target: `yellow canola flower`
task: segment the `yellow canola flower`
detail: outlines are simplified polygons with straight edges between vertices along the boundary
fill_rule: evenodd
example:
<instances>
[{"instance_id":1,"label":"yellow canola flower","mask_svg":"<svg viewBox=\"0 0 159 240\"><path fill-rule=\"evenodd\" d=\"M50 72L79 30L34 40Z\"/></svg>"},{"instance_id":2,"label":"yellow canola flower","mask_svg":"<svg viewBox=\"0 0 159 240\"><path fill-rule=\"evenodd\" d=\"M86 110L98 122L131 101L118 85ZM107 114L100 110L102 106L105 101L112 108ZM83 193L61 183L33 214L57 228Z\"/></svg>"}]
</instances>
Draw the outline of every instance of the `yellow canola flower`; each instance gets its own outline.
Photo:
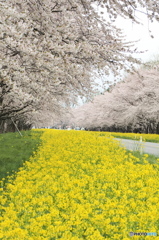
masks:
<instances>
[{"instance_id":1,"label":"yellow canola flower","mask_svg":"<svg viewBox=\"0 0 159 240\"><path fill-rule=\"evenodd\" d=\"M159 219L158 208L159 210L159 168L147 162L147 164L137 164L138 159L131 154L127 154L125 150L118 145L120 144L106 133L104 133L106 137L101 137L99 132L69 131L48 129L43 131L42 142L38 150L30 160L26 162L16 175L15 179L9 182L0 193L1 208L0 225L0 240L59 240L102 240L106 239L123 240L131 239L129 232L157 232ZM135 239L143 239L143 236L135 236ZM151 239L147 235L146 239Z\"/></svg>"},{"instance_id":2,"label":"yellow canola flower","mask_svg":"<svg viewBox=\"0 0 159 240\"><path fill-rule=\"evenodd\" d=\"M116 137L117 138L119 137L136 140L140 140L142 136L142 141L145 142L145 141L148 142L158 142L159 144L159 134L151 134L135 133L125 133L115 132L111 132L111 137L112 136ZM102 133L103 136L106 136L104 135L109 136L110 134L110 133Z\"/></svg>"}]
</instances>

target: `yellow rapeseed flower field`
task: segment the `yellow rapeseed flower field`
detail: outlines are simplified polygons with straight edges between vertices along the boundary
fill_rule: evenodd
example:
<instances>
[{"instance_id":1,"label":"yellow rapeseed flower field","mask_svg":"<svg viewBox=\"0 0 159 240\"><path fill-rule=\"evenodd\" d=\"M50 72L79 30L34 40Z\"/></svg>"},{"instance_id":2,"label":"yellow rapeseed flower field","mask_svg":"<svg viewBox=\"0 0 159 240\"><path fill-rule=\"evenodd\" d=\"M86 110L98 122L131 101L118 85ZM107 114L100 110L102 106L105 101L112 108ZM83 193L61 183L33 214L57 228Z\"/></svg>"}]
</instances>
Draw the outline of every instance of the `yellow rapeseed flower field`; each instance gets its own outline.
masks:
<instances>
[{"instance_id":1,"label":"yellow rapeseed flower field","mask_svg":"<svg viewBox=\"0 0 159 240\"><path fill-rule=\"evenodd\" d=\"M151 134L135 133L128 133L112 132L110 133L106 132L108 133L103 133L104 136L105 134L113 136L117 138L123 138L136 140L140 140L140 137L142 137L142 140L148 142L159 142L159 134Z\"/></svg>"},{"instance_id":2,"label":"yellow rapeseed flower field","mask_svg":"<svg viewBox=\"0 0 159 240\"><path fill-rule=\"evenodd\" d=\"M14 180L10 180L5 189L1 193L0 197L1 205L0 230L0 239L5 240L95 240L113 239L115 240L142 239L151 239L154 237L148 236L137 236L133 237L129 236L129 232L154 232L159 233L159 165L149 164L145 159L144 164L136 164L138 159L131 154L127 154L123 148L119 147L119 143L111 137L103 137L97 132L54 130L44 130L42 137L42 143L39 147L38 152L20 168ZM159 240L159 235L154 238Z\"/></svg>"}]
</instances>

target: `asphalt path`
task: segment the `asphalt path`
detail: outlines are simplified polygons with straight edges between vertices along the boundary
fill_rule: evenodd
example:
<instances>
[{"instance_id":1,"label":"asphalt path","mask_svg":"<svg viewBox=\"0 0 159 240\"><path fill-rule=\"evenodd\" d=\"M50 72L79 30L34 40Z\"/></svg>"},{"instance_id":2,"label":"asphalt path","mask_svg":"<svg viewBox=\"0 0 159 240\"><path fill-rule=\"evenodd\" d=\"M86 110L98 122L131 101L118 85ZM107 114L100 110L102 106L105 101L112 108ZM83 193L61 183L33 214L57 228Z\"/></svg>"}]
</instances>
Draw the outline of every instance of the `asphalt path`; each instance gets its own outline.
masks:
<instances>
[{"instance_id":1,"label":"asphalt path","mask_svg":"<svg viewBox=\"0 0 159 240\"><path fill-rule=\"evenodd\" d=\"M118 138L114 138L119 141L120 141L121 146L125 147L126 149L136 151L140 151L140 153L144 153L151 154L157 156L159 156L159 143L146 142L142 142L133 140L124 139Z\"/></svg>"}]
</instances>

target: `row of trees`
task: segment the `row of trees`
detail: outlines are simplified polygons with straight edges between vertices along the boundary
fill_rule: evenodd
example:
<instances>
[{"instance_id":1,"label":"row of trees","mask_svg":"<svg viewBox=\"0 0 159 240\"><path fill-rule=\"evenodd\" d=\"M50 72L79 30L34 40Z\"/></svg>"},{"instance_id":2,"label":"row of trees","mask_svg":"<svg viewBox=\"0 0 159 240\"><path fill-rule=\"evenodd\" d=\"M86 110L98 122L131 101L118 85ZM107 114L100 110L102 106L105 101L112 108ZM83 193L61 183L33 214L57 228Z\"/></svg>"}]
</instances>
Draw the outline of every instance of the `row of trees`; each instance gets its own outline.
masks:
<instances>
[{"instance_id":1,"label":"row of trees","mask_svg":"<svg viewBox=\"0 0 159 240\"><path fill-rule=\"evenodd\" d=\"M124 81L116 84L112 89L110 88L104 95L96 96L93 101L86 104L76 109L72 110L70 120L70 124L84 127L90 130L113 131L130 132L159 133L159 68L151 69L142 68L137 73L129 75Z\"/></svg>"},{"instance_id":2,"label":"row of trees","mask_svg":"<svg viewBox=\"0 0 159 240\"><path fill-rule=\"evenodd\" d=\"M134 63L139 62L135 59L130 54L135 51L131 46L132 44L125 41L121 30L115 27L114 20L118 15L132 19L132 21L136 22L135 13L141 6L146 8L145 12L150 20L154 19L159 20L159 12L158 1L150 0L136 0L132 1L126 0L79 0L48 0L44 1L40 0L6 0L8 1L0 0L0 131L2 132L12 128L12 119L23 128L28 128L32 124L38 126L51 125L55 121L57 116L73 102L75 102L78 95L89 97L93 89L94 80L93 76L94 70L108 75L111 72L118 74L122 68L127 70L133 67ZM97 6L106 10L108 15L105 21L101 13L97 10Z\"/></svg>"}]
</instances>

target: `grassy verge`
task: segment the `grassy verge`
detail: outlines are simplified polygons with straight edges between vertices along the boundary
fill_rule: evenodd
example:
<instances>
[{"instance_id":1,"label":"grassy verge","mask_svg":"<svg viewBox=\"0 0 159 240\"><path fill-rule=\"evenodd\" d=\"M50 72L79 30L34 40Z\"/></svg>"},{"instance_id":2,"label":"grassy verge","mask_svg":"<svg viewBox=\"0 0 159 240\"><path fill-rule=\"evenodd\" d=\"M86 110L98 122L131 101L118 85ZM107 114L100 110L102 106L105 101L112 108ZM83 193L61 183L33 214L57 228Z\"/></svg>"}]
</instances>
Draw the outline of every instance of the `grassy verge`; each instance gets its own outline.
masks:
<instances>
[{"instance_id":1,"label":"grassy verge","mask_svg":"<svg viewBox=\"0 0 159 240\"><path fill-rule=\"evenodd\" d=\"M33 130L35 131L22 131L23 137L20 136L17 132L15 133L10 133L0 134L0 179L5 178L8 176L12 175L12 173L18 171L18 169L22 166L25 161L27 161L36 149L40 142L40 137L42 133L42 131L37 131Z\"/></svg>"},{"instance_id":2,"label":"grassy verge","mask_svg":"<svg viewBox=\"0 0 159 240\"><path fill-rule=\"evenodd\" d=\"M127 150L127 153L131 153L132 155L139 159L136 163L139 164L144 164L145 157L147 161L151 164L158 164L157 159L159 159L159 157L149 154L140 154L140 153L139 151L135 151Z\"/></svg>"}]
</instances>

